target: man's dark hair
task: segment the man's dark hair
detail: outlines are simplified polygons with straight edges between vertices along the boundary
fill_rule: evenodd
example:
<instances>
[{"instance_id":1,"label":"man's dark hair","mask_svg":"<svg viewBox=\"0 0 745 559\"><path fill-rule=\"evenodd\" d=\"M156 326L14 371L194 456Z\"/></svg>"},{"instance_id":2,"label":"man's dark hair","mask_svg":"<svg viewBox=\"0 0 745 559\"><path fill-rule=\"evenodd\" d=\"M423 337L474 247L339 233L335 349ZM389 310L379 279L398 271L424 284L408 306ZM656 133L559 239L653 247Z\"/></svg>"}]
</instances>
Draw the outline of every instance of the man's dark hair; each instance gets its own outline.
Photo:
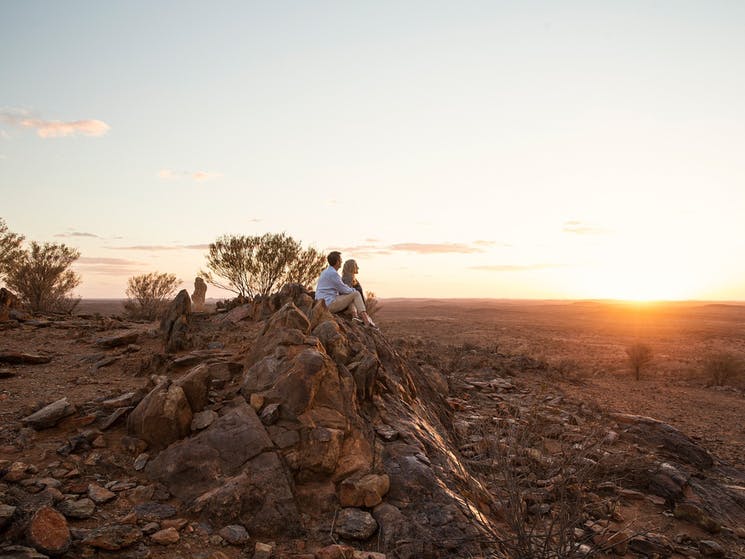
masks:
<instances>
[{"instance_id":1,"label":"man's dark hair","mask_svg":"<svg viewBox=\"0 0 745 559\"><path fill-rule=\"evenodd\" d=\"M338 251L333 251L328 254L327 259L328 263L332 266L336 265L336 264L341 262L341 253Z\"/></svg>"}]
</instances>

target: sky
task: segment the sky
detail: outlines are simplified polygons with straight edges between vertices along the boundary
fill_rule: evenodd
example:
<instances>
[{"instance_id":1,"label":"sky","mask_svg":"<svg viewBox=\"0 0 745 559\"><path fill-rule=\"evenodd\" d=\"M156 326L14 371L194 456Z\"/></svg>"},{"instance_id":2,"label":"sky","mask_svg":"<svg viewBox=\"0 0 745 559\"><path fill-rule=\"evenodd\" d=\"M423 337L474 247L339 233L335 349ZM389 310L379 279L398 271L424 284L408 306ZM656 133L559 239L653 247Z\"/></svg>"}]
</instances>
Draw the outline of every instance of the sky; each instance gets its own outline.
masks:
<instances>
[{"instance_id":1,"label":"sky","mask_svg":"<svg viewBox=\"0 0 745 559\"><path fill-rule=\"evenodd\" d=\"M79 249L80 297L123 297L128 277L154 271L175 273L189 290L204 263L208 245L223 234L254 235L283 232L322 251L338 250L358 262L362 287L382 297L592 298L745 300L745 3L738 0L512 1L150 1L129 2L0 0L0 216L11 230L39 242L62 242ZM226 294L210 287L207 297Z\"/></svg>"}]
</instances>

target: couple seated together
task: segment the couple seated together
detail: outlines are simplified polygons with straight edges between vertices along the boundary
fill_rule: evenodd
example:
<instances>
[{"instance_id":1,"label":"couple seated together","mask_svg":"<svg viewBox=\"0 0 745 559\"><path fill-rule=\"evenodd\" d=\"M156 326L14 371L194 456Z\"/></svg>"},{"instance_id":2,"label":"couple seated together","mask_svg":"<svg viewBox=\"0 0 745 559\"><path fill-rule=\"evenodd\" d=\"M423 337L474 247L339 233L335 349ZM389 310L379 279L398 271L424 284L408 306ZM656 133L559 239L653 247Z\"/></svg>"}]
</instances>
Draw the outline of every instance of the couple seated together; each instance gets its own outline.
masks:
<instances>
[{"instance_id":1,"label":"couple seated together","mask_svg":"<svg viewBox=\"0 0 745 559\"><path fill-rule=\"evenodd\" d=\"M361 322L370 326L377 327L369 316L367 312L361 286L354 276L358 271L357 263L353 260L345 261L343 279L338 272L342 264L341 252L333 251L328 254L327 258L329 265L321 274L316 288L315 299L319 300L323 299L330 312L337 313L349 309L352 315L353 320Z\"/></svg>"}]
</instances>

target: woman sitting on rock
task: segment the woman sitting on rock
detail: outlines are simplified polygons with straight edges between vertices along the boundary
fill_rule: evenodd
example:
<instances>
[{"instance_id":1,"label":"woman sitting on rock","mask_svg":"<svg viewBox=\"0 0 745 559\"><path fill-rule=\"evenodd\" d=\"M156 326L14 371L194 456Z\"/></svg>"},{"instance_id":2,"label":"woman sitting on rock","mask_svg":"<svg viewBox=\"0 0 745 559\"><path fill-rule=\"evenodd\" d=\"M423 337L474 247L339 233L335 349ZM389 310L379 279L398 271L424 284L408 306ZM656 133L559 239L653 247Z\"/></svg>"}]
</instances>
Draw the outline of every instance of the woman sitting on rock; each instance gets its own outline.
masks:
<instances>
[{"instance_id":1,"label":"woman sitting on rock","mask_svg":"<svg viewBox=\"0 0 745 559\"><path fill-rule=\"evenodd\" d=\"M359 271L358 265L354 259L349 259L344 262L342 273L342 282L358 291L362 297L363 301L365 301L363 289L356 277L356 275Z\"/></svg>"}]
</instances>

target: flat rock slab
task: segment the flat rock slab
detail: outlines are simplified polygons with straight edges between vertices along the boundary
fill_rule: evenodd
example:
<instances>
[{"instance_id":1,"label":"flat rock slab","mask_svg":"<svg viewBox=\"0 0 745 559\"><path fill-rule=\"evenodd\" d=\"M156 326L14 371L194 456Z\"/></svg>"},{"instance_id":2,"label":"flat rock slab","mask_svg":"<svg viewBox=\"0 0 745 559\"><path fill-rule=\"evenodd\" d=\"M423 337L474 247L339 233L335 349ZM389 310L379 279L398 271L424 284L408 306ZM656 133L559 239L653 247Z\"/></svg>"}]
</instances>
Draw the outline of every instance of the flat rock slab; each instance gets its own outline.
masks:
<instances>
[{"instance_id":1,"label":"flat rock slab","mask_svg":"<svg viewBox=\"0 0 745 559\"><path fill-rule=\"evenodd\" d=\"M83 540L82 544L95 548L113 551L125 548L130 546L142 539L142 533L140 529L135 526L127 525L111 525L91 530Z\"/></svg>"},{"instance_id":2,"label":"flat rock slab","mask_svg":"<svg viewBox=\"0 0 745 559\"><path fill-rule=\"evenodd\" d=\"M0 363L5 363L18 365L19 364L43 364L48 363L52 360L52 356L47 356L20 352L4 351L0 353Z\"/></svg>"},{"instance_id":3,"label":"flat rock slab","mask_svg":"<svg viewBox=\"0 0 745 559\"><path fill-rule=\"evenodd\" d=\"M33 428L39 430L53 427L64 418L75 413L76 409L65 397L52 403L29 416L21 420L22 424Z\"/></svg>"},{"instance_id":4,"label":"flat rock slab","mask_svg":"<svg viewBox=\"0 0 745 559\"><path fill-rule=\"evenodd\" d=\"M0 559L48 559L49 556L38 552L35 549L22 546L15 546L0 547Z\"/></svg>"},{"instance_id":5,"label":"flat rock slab","mask_svg":"<svg viewBox=\"0 0 745 559\"><path fill-rule=\"evenodd\" d=\"M139 337L139 332L126 332L121 334L96 339L94 343L99 347L108 348L113 348L136 343Z\"/></svg>"}]
</instances>

